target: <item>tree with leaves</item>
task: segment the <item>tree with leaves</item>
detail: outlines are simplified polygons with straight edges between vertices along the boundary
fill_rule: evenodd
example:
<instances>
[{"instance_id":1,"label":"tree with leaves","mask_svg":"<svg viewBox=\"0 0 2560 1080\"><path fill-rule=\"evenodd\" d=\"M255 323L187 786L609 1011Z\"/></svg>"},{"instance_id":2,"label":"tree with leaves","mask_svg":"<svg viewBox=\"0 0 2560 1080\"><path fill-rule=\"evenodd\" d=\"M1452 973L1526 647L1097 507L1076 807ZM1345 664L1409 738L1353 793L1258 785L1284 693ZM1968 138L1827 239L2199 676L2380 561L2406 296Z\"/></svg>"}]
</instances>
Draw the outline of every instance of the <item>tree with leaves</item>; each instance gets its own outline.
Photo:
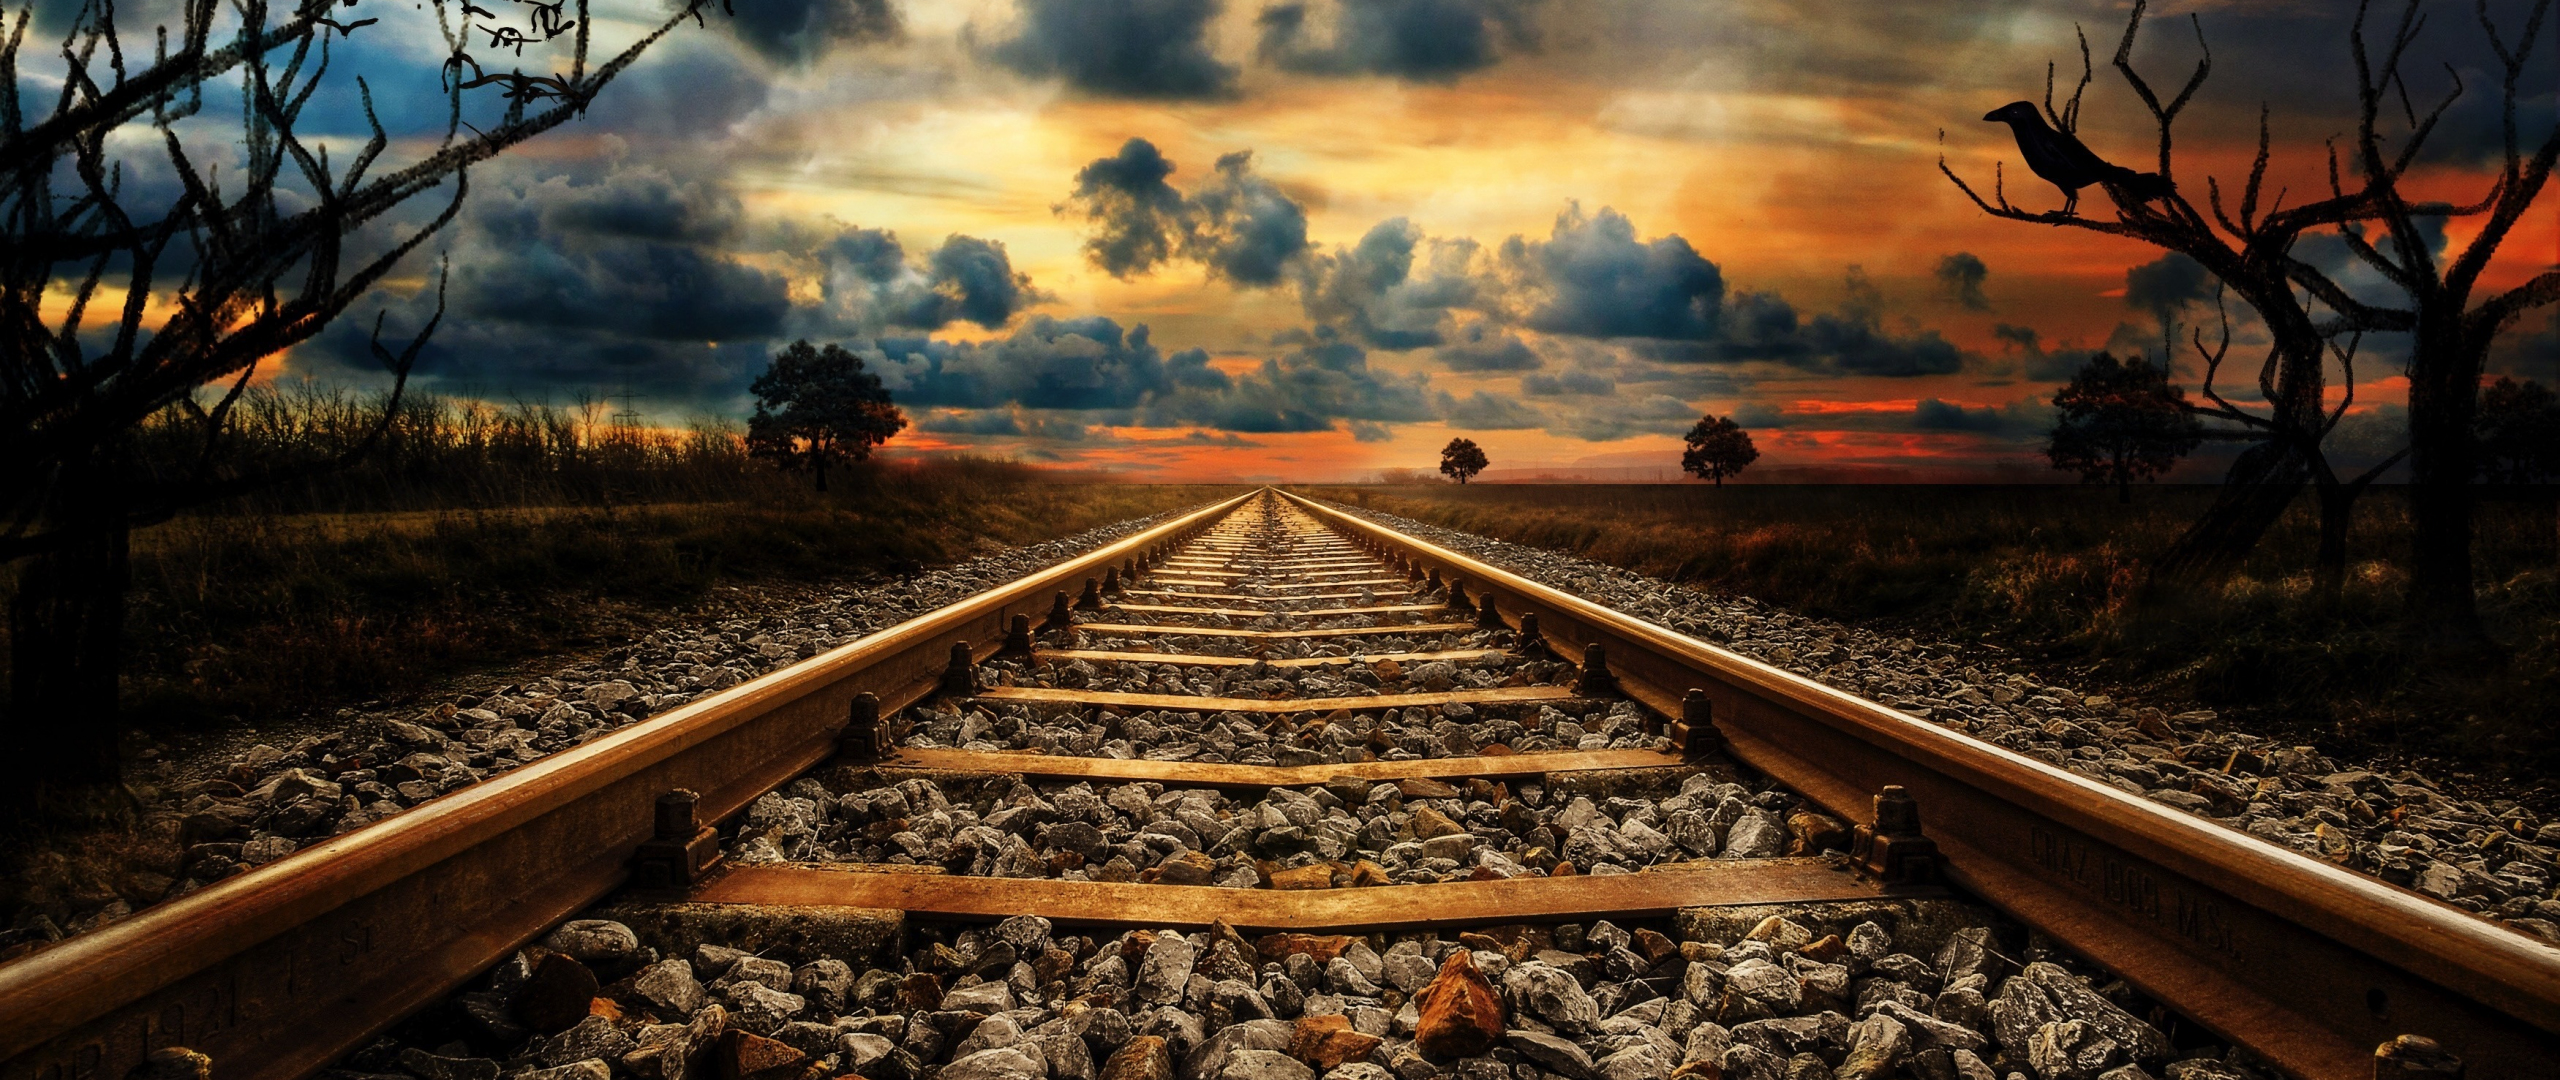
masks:
<instances>
[{"instance_id":1,"label":"tree with leaves","mask_svg":"<svg viewBox=\"0 0 2560 1080\"><path fill-rule=\"evenodd\" d=\"M1453 439L1444 447L1439 468L1440 473L1455 478L1462 486L1489 465L1489 460L1481 448L1472 440L1462 437Z\"/></svg>"},{"instance_id":2,"label":"tree with leaves","mask_svg":"<svg viewBox=\"0 0 2560 1080\"><path fill-rule=\"evenodd\" d=\"M827 491L827 471L835 465L862 460L876 447L908 425L878 376L866 370L862 358L834 343L821 349L802 339L775 355L766 371L750 385L758 405L748 424L747 443L751 457L775 461L784 470L813 472L817 491Z\"/></svg>"},{"instance_id":3,"label":"tree with leaves","mask_svg":"<svg viewBox=\"0 0 2560 1080\"><path fill-rule=\"evenodd\" d=\"M394 420L410 369L443 314L441 276L436 311L404 342L385 346L377 317L371 349L393 384L369 435L335 458L278 468L244 459L228 420L264 361L315 338L455 218L468 191L467 169L583 114L607 84L711 0L680 0L657 26L599 66L590 67L587 0L566 19L558 4L537 7L528 30L482 8L436 0L446 50L442 131L395 143L377 119L366 79L331 79L333 55L377 63L392 53L334 45L375 23L354 0L182 0L147 55L113 3L87 0L25 8L0 31L0 307L0 562L21 562L10 608L10 690L0 729L15 752L0 768L0 802L24 803L117 780L118 696L130 532L193 507L348 463L369 450ZM481 35L534 45L559 40L565 71L485 73L466 50ZM38 10L68 18L59 48L22 51ZM341 141L343 120L360 115L371 127L364 142ZM418 201L443 204L418 224L394 214ZM207 85L240 100L206 114ZM58 75L60 88L32 100L22 95ZM136 174L171 176L174 184L128 183ZM326 137L305 134L306 108L311 108Z\"/></svg>"},{"instance_id":4,"label":"tree with leaves","mask_svg":"<svg viewBox=\"0 0 2560 1080\"><path fill-rule=\"evenodd\" d=\"M2481 479L2494 484L2530 485L2560 482L2560 396L2535 381L2518 382L2506 376L2482 390L2475 426L2479 449Z\"/></svg>"},{"instance_id":5,"label":"tree with leaves","mask_svg":"<svg viewBox=\"0 0 2560 1080\"><path fill-rule=\"evenodd\" d=\"M2168 382L2168 371L2139 356L2122 361L2103 351L2086 362L2052 402L2060 414L2044 451L2055 469L2080 473L2084 482L2115 484L2121 502L2130 503L2130 483L2161 476L2201 442L2202 423L2189 411L2183 389Z\"/></svg>"},{"instance_id":6,"label":"tree with leaves","mask_svg":"<svg viewBox=\"0 0 2560 1080\"><path fill-rule=\"evenodd\" d=\"M1719 488L1725 478L1737 474L1759 458L1759 454L1748 433L1732 418L1706 415L1686 434L1682 468L1692 476L1712 480Z\"/></svg>"}]
</instances>

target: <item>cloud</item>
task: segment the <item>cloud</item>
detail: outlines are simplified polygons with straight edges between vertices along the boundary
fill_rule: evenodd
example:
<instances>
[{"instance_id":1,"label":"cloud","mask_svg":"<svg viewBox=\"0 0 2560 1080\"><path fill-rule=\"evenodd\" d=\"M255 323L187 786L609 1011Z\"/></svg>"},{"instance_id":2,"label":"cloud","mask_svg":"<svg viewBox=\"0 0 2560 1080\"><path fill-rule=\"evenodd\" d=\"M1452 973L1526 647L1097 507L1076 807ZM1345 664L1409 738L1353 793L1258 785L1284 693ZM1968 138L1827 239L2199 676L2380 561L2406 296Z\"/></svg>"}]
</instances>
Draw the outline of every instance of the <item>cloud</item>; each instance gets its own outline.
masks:
<instances>
[{"instance_id":1,"label":"cloud","mask_svg":"<svg viewBox=\"0 0 2560 1080\"><path fill-rule=\"evenodd\" d=\"M984 342L953 342L928 338L882 338L861 350L899 402L918 406L972 409L1021 408L1076 410L1129 410L1180 387L1224 387L1228 377L1209 366L1206 352L1191 348L1167 357L1156 348L1143 324L1123 330L1114 320L1097 316L1067 319L1034 315L1008 337Z\"/></svg>"},{"instance_id":2,"label":"cloud","mask_svg":"<svg viewBox=\"0 0 2560 1080\"><path fill-rule=\"evenodd\" d=\"M1607 377L1580 370L1570 370L1551 375L1531 374L1523 377L1521 381L1522 393L1532 396L1556 397L1571 396L1606 396L1615 392L1617 385L1615 381Z\"/></svg>"},{"instance_id":3,"label":"cloud","mask_svg":"<svg viewBox=\"0 0 2560 1080\"><path fill-rule=\"evenodd\" d=\"M931 433L1034 438L1052 441L1081 443L1096 440L1105 432L1058 416L1046 416L1019 408L981 410L935 410L918 417L915 422L917 430Z\"/></svg>"},{"instance_id":4,"label":"cloud","mask_svg":"<svg viewBox=\"0 0 2560 1080\"><path fill-rule=\"evenodd\" d=\"M1767 360L1814 372L1895 377L1953 374L1963 369L1971 356L1937 332L1906 323L1899 334L1882 326L1882 298L1860 269L1851 267L1847 281L1848 296L1837 313L1822 313L1805 320L1785 299L1768 293L1745 293L1734 296L1723 318L1724 336L1712 356L1728 360Z\"/></svg>"},{"instance_id":5,"label":"cloud","mask_svg":"<svg viewBox=\"0 0 2560 1080\"><path fill-rule=\"evenodd\" d=\"M1024 274L1014 271L1003 243L955 234L918 262L911 261L896 236L885 230L847 227L814 246L807 254L818 265L822 294L820 315L825 333L871 335L890 328L933 330L965 320L989 329L1000 329L1028 307L1047 298Z\"/></svg>"},{"instance_id":6,"label":"cloud","mask_svg":"<svg viewBox=\"0 0 2560 1080\"><path fill-rule=\"evenodd\" d=\"M2049 351L2044 348L2038 331L2028 326L2000 323L1993 326L1993 335L2024 361L2024 377L2033 381L2066 381L2076 376L2081 367L2095 354L2096 350L2070 347Z\"/></svg>"},{"instance_id":7,"label":"cloud","mask_svg":"<svg viewBox=\"0 0 2560 1080\"><path fill-rule=\"evenodd\" d=\"M1467 372L1532 371L1544 366L1542 358L1516 335L1479 322L1470 324L1458 332L1455 339L1438 348L1433 355L1451 370Z\"/></svg>"},{"instance_id":8,"label":"cloud","mask_svg":"<svg viewBox=\"0 0 2560 1080\"><path fill-rule=\"evenodd\" d=\"M1062 209L1073 207L1098 228L1083 242L1088 261L1119 278L1147 273L1174 254L1185 216L1185 199L1166 180L1176 169L1149 140L1131 137L1114 156L1098 159L1078 171L1075 189Z\"/></svg>"},{"instance_id":9,"label":"cloud","mask_svg":"<svg viewBox=\"0 0 2560 1080\"><path fill-rule=\"evenodd\" d=\"M897 39L902 29L898 14L886 0L755 0L733 6L727 16L713 16L713 20L740 42L772 62L803 67L839 46Z\"/></svg>"},{"instance_id":10,"label":"cloud","mask_svg":"<svg viewBox=\"0 0 2560 1080\"><path fill-rule=\"evenodd\" d=\"M1537 38L1529 16L1535 0L1336 0L1328 33L1320 42L1310 30L1310 6L1301 2L1264 7L1256 21L1261 30L1258 57L1286 70L1319 75L1382 75L1409 81L1445 83L1495 64L1503 53L1533 49Z\"/></svg>"},{"instance_id":11,"label":"cloud","mask_svg":"<svg viewBox=\"0 0 2560 1080\"><path fill-rule=\"evenodd\" d=\"M1139 414L1154 427L1187 422L1246 434L1332 430L1337 421L1402 422L1438 419L1445 397L1430 392L1427 375L1398 375L1368 366L1365 349L1325 327L1285 336L1284 343L1296 345L1291 351L1229 379L1221 373L1221 384L1186 385L1149 403Z\"/></svg>"},{"instance_id":12,"label":"cloud","mask_svg":"<svg viewBox=\"0 0 2560 1080\"><path fill-rule=\"evenodd\" d=\"M1472 239L1430 239L1406 218L1398 217L1374 225L1356 244L1328 252L1308 251L1295 276L1304 310L1311 320L1345 329L1372 347L1400 350L1440 345L1448 341L1447 319L1452 310L1477 304L1484 286L1475 268L1479 247ZM1462 355L1442 354L1455 370L1493 370L1521 364L1526 349L1514 339L1496 341L1479 329L1462 347ZM1493 367L1463 367L1472 360L1481 360ZM1529 354L1524 367L1537 367L1536 356Z\"/></svg>"},{"instance_id":13,"label":"cloud","mask_svg":"<svg viewBox=\"0 0 2560 1080\"><path fill-rule=\"evenodd\" d=\"M1987 277L1987 265L1978 257L1969 253L1959 252L1942 257L1935 270L1935 278L1953 301L1967 310L1988 312L1991 304L1982 287Z\"/></svg>"},{"instance_id":14,"label":"cloud","mask_svg":"<svg viewBox=\"0 0 2560 1080\"><path fill-rule=\"evenodd\" d=\"M1040 78L1059 77L1075 90L1092 96L1147 99L1214 99L1234 97L1237 68L1218 60L1210 50L1206 30L1222 6L1215 0L1015 0L1020 23L1016 37L995 44L987 51L995 60L1023 74Z\"/></svg>"},{"instance_id":15,"label":"cloud","mask_svg":"<svg viewBox=\"0 0 2560 1080\"><path fill-rule=\"evenodd\" d=\"M1686 402L1666 394L1651 393L1598 400L1594 399L1552 415L1546 429L1551 434L1591 441L1609 441L1639 434L1676 435L1693 424L1699 413Z\"/></svg>"},{"instance_id":16,"label":"cloud","mask_svg":"<svg viewBox=\"0 0 2560 1080\"><path fill-rule=\"evenodd\" d=\"M1199 263L1213 276L1251 287L1275 284L1308 249L1305 211L1274 184L1252 171L1250 150L1221 156L1210 179L1187 197L1166 181L1177 167L1144 138L1131 138L1114 156L1093 161L1077 173L1075 189L1060 210L1079 213L1096 226L1083 245L1089 261L1119 278L1138 276L1176 258Z\"/></svg>"},{"instance_id":17,"label":"cloud","mask_svg":"<svg viewBox=\"0 0 2560 1080\"><path fill-rule=\"evenodd\" d=\"M2126 271L2126 306L2151 313L2159 326L2165 340L2175 340L2182 313L2190 305L2211 299L2214 294L2212 274L2198 262L2183 253L2171 252L2151 262L2135 266Z\"/></svg>"},{"instance_id":18,"label":"cloud","mask_svg":"<svg viewBox=\"0 0 2560 1080\"><path fill-rule=\"evenodd\" d=\"M1544 332L1603 338L1633 337L1697 341L1716 336L1724 284L1719 270L1676 234L1640 243L1631 221L1611 208L1589 217L1575 204L1559 215L1546 242L1513 236L1501 247L1500 262L1519 278L1528 306L1525 325Z\"/></svg>"},{"instance_id":19,"label":"cloud","mask_svg":"<svg viewBox=\"0 0 2560 1080\"><path fill-rule=\"evenodd\" d=\"M1451 400L1445 410L1446 419L1454 428L1466 430L1505 430L1535 428L1545 424L1545 418L1539 411L1512 398L1477 389L1471 396Z\"/></svg>"},{"instance_id":20,"label":"cloud","mask_svg":"<svg viewBox=\"0 0 2560 1080\"><path fill-rule=\"evenodd\" d=\"M1379 443L1392 441L1394 437L1392 425L1367 421L1354 420L1347 422L1347 426L1356 443Z\"/></svg>"},{"instance_id":21,"label":"cloud","mask_svg":"<svg viewBox=\"0 0 2560 1080\"><path fill-rule=\"evenodd\" d=\"M1915 405L1910 421L1913 428L1924 431L1968 432L2016 438L2039 435L2049 430L2052 423L2052 411L2030 398L2000 406L1971 407L1926 397Z\"/></svg>"},{"instance_id":22,"label":"cloud","mask_svg":"<svg viewBox=\"0 0 2560 1080\"><path fill-rule=\"evenodd\" d=\"M555 388L638 390L648 395L731 401L764 363L767 340L784 332L792 307L785 277L741 260L728 249L742 237L743 211L738 199L716 180L680 176L655 166L624 165L590 176L533 177L501 166L479 180L459 220L440 238L452 253L447 311L414 374L424 384L473 392L543 394ZM367 347L372 318L337 319L319 338L294 351L293 366L305 371L367 373L378 370ZM434 310L432 284L403 297L384 295L386 339L417 330Z\"/></svg>"}]
</instances>

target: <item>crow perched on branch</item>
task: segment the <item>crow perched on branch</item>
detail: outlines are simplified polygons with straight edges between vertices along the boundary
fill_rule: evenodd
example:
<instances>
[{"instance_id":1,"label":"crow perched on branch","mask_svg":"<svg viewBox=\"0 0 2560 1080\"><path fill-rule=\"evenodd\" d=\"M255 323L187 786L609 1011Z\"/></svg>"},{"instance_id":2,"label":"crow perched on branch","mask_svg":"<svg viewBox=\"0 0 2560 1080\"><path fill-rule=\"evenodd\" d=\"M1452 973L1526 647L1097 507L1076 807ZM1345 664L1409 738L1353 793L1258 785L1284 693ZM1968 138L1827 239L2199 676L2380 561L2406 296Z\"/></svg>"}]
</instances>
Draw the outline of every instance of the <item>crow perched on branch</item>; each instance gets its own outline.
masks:
<instances>
[{"instance_id":1,"label":"crow perched on branch","mask_svg":"<svg viewBox=\"0 0 2560 1080\"><path fill-rule=\"evenodd\" d=\"M2093 183L2109 186L2112 196L2146 202L2165 197L2173 191L2170 182L2157 173L2143 173L2107 162L2088 149L2072 133L2052 127L2031 101L2015 101L1985 115L1984 120L2009 123L2030 170L2062 190L2067 200L2060 214L2066 217L2075 211L2079 189Z\"/></svg>"}]
</instances>

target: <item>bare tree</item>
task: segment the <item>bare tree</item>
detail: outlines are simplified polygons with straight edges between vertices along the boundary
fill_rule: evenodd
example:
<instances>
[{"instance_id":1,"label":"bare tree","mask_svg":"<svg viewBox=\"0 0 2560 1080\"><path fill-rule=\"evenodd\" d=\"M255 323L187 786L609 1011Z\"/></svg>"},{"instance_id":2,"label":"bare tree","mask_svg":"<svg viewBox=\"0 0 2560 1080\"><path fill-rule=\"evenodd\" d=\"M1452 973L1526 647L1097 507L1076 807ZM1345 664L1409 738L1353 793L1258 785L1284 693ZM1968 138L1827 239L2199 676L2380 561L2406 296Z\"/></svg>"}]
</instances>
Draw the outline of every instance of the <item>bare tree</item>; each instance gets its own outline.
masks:
<instances>
[{"instance_id":1,"label":"bare tree","mask_svg":"<svg viewBox=\"0 0 2560 1080\"><path fill-rule=\"evenodd\" d=\"M2364 328L2348 311L2315 309L2343 289L2310 290L2315 300L2295 292L2297 282L2326 276L2294 254L2295 244L2308 232L2376 218L2386 180L2369 176L2361 189L2338 188L2330 198L2286 209L2281 192L2260 212L2271 146L2266 111L2262 106L2258 152L2233 214L2217 179L2205 180L2209 216L2192 202L2175 173L2173 124L2208 78L2213 60L2199 20L2191 19L2202 56L2181 89L2165 103L2130 60L2148 3L2136 0L2112 63L2153 117L2157 133L2157 181L2129 190L2123 179L2099 179L2118 211L2112 220L2022 209L2008 201L1999 172L1987 200L1941 160L1940 170L1985 212L2008 220L2085 230L2135 239L2194 258L2259 315L2272 339L2255 381L2267 404L2262 412L2239 408L2220 395L2215 384L2228 348L2206 355L2208 370L2197 414L2236 426L2208 434L2250 443L2235 462L2216 501L2153 567L2154 591L2177 593L2218 580L2233 572L2305 486L2316 483L2342 507L2351 505L2352 481L2340 481L2330 467L2321 445L2345 412L2324 407L2328 364L2351 362L2352 350L2334 344ZM2085 72L2064 108L2054 109L2050 64L2044 110L2055 129L2073 134L2093 71L2085 35L2080 42ZM2200 331L2194 345L2205 353Z\"/></svg>"},{"instance_id":2,"label":"bare tree","mask_svg":"<svg viewBox=\"0 0 2560 1080\"><path fill-rule=\"evenodd\" d=\"M2330 172L2332 200L2360 199L2359 213L2340 224L2339 234L2356 256L2407 295L2406 308L2368 307L2311 268L2298 265L2293 278L2361 330L2407 331L2412 337L2409 376L2412 549L2406 614L2447 648L2466 651L2488 645L2475 603L2472 561L2473 484L2480 467L2475 431L2482 377L2493 340L2529 311L2560 301L2560 269L2547 269L2520 285L2473 302L2483 273L2549 181L2560 154L2560 123L2554 123L2528 157L2518 127L2519 86L2540 38L2552 0L2536 0L2511 45L2483 0L2475 0L2477 21L2499 62L2502 154L2498 175L2479 202L2460 206L2408 199L2401 185L2443 116L2466 92L2458 73L2449 68L2450 86L2433 108L2422 113L2413 106L2403 67L2425 24L2419 0L2408 0L2377 57L2365 37L2371 0L2362 0L2350 38L2357 76L2359 115L2352 156L2365 185L2352 197L2340 183L2334 148ZM2440 261L2419 222L2459 216L2482 218L2469 243ZM2404 126L2391 123L2393 103Z\"/></svg>"},{"instance_id":3,"label":"bare tree","mask_svg":"<svg viewBox=\"0 0 2560 1080\"><path fill-rule=\"evenodd\" d=\"M341 163L296 128L329 71L333 45L377 20L357 17L357 1L182 0L179 28L160 27L149 64L130 64L111 0L86 0L73 16L60 50L61 88L49 113L31 116L20 99L22 53L34 11L21 10L0 46L0 212L8 239L0 270L0 563L23 560L11 612L11 692L4 724L13 749L0 784L12 799L115 779L115 718L128 537L134 527L285 478L276 471L242 467L227 455L226 421L263 361L318 334L454 218L466 196L469 167L582 114L605 85L710 0L690 0L639 40L590 69L587 0L534 3L522 28L464 3L458 23L447 0L433 5L446 42L447 121L440 140L414 162L378 176L371 172L392 141L375 116L370 86L359 75L354 94L371 126L371 139ZM238 165L225 171L195 160L181 138L203 106L205 84L237 73L243 95ZM394 386L371 434L326 468L364 453L394 420L410 368L442 315L442 279L435 314L406 341L385 345L377 316L372 347ZM155 142L180 186L158 206L132 205L118 135ZM479 33L493 51L567 38L567 70L537 75L484 72L468 51ZM357 231L447 184L440 211L375 251L354 250ZM173 408L194 434L183 457L141 454L135 433L151 418ZM465 122L467 104L499 113L486 128Z\"/></svg>"}]
</instances>

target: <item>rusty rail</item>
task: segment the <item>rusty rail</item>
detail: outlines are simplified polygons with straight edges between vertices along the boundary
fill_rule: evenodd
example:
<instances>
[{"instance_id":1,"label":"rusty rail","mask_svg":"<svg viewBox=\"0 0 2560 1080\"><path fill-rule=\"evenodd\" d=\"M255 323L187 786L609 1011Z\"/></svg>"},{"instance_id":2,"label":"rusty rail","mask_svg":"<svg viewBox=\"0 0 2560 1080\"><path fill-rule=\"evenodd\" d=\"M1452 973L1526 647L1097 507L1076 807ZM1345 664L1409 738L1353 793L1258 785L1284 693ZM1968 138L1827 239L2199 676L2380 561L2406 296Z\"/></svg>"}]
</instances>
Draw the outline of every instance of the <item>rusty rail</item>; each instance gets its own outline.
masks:
<instances>
[{"instance_id":1,"label":"rusty rail","mask_svg":"<svg viewBox=\"0 0 2560 1080\"><path fill-rule=\"evenodd\" d=\"M320 1068L621 884L634 848L651 837L654 801L672 788L699 791L703 815L716 821L831 755L857 693L875 693L883 709L896 709L933 691L959 641L980 658L996 651L1011 616L1048 611L1053 594L1194 535L1250 498L1248 494L1201 510L787 668L322 844L0 967L0 1080L116 1080L159 1047L183 1045L213 1057L224 1079L298 1077Z\"/></svg>"},{"instance_id":2,"label":"rusty rail","mask_svg":"<svg viewBox=\"0 0 2560 1080\"><path fill-rule=\"evenodd\" d=\"M1732 755L1850 820L1865 820L1870 799L1887 784L1901 784L1925 807L1950 880L2047 933L2228 1040L2250 1047L2296 1076L2324 1080L2374 1077L2374 1047L2402 1033L2431 1037L2465 1060L2472 1080L2549 1077L2560 1057L2560 951L2421 896L2295 853L1609 609L1296 495L1288 498L1355 540L1486 596L1511 626L1533 612L1552 648L1569 657L1600 644L1623 692L1676 718L1688 688L1703 688Z\"/></svg>"}]
</instances>

